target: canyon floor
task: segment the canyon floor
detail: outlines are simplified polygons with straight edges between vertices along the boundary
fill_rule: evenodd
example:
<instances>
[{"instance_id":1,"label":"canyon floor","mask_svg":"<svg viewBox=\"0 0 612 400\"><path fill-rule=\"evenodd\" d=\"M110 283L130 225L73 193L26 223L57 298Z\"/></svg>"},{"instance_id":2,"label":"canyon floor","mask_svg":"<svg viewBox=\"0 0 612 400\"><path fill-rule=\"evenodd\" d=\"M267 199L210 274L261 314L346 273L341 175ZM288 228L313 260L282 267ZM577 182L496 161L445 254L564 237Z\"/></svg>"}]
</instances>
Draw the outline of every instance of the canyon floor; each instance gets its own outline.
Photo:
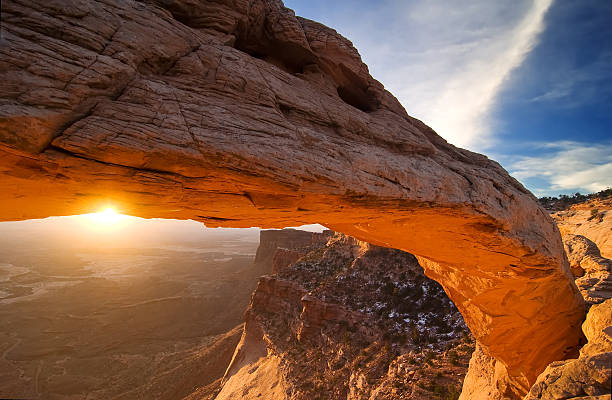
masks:
<instances>
[{"instance_id":1,"label":"canyon floor","mask_svg":"<svg viewBox=\"0 0 612 400\"><path fill-rule=\"evenodd\" d=\"M233 330L240 322L257 278L244 268L251 269L257 243L231 238L199 244L195 247L163 246L157 248L73 249L52 246L29 247L27 240L20 245L6 237L0 248L0 398L65 399L177 399L189 393L211 373L216 377L223 373L241 333L241 328ZM205 351L216 346L212 355Z\"/></svg>"}]
</instances>

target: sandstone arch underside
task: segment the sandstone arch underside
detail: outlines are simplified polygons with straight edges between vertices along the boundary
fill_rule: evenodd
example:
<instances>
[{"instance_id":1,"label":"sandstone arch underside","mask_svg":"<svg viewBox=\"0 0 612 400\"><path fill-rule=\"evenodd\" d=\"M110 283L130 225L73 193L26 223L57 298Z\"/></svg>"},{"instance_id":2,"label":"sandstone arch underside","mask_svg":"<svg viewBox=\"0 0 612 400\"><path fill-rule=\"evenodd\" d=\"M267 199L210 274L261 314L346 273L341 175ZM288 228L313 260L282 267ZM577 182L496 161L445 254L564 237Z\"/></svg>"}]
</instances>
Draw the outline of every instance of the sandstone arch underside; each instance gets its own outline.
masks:
<instances>
[{"instance_id":1,"label":"sandstone arch underside","mask_svg":"<svg viewBox=\"0 0 612 400\"><path fill-rule=\"evenodd\" d=\"M550 361L563 358L578 346L584 304L569 274L558 230L536 199L494 161L448 144L423 123L407 115L397 100L372 78L352 44L328 27L297 17L277 0L192 1L182 0L131 1L119 0L11 0L2 2L0 137L0 219L13 220L90 212L109 201L129 215L200 220L210 226L277 227L319 223L371 243L406 250L418 256L429 275L440 282L457 305L478 341L506 368L516 391L523 393Z\"/></svg>"}]
</instances>

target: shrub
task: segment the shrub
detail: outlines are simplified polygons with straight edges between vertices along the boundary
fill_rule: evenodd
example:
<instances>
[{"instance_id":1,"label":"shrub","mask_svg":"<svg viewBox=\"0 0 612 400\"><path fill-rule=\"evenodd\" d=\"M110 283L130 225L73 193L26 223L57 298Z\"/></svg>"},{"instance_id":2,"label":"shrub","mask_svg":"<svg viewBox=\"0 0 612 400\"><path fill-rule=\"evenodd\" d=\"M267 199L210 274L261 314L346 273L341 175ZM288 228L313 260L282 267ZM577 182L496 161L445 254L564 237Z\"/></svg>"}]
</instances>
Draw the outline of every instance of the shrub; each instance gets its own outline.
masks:
<instances>
[{"instance_id":1,"label":"shrub","mask_svg":"<svg viewBox=\"0 0 612 400\"><path fill-rule=\"evenodd\" d=\"M462 391L458 388L453 386L449 386L447 387L447 391L443 399L444 400L458 400L461 392Z\"/></svg>"},{"instance_id":2,"label":"shrub","mask_svg":"<svg viewBox=\"0 0 612 400\"><path fill-rule=\"evenodd\" d=\"M339 358L334 364L333 362L332 368L333 370L337 370L343 368L345 364L345 359L343 358Z\"/></svg>"},{"instance_id":3,"label":"shrub","mask_svg":"<svg viewBox=\"0 0 612 400\"><path fill-rule=\"evenodd\" d=\"M388 353L387 354L391 353L391 345L389 343L385 343L383 347L383 348L384 353Z\"/></svg>"},{"instance_id":4,"label":"shrub","mask_svg":"<svg viewBox=\"0 0 612 400\"><path fill-rule=\"evenodd\" d=\"M388 281L383 285L382 289L382 293L388 296L393 294L396 288L394 284L392 282Z\"/></svg>"},{"instance_id":5,"label":"shrub","mask_svg":"<svg viewBox=\"0 0 612 400\"><path fill-rule=\"evenodd\" d=\"M407 337L405 333L399 333L395 335L394 336L393 341L397 343L404 344L406 343L407 339Z\"/></svg>"},{"instance_id":6,"label":"shrub","mask_svg":"<svg viewBox=\"0 0 612 400\"><path fill-rule=\"evenodd\" d=\"M414 344L420 344L421 342L421 334L418 329L416 325L412 325L411 329L410 330L410 335L411 339Z\"/></svg>"},{"instance_id":7,"label":"shrub","mask_svg":"<svg viewBox=\"0 0 612 400\"><path fill-rule=\"evenodd\" d=\"M445 396L447 393L446 387L435 382L432 382L431 386L430 387L430 391L439 396Z\"/></svg>"},{"instance_id":8,"label":"shrub","mask_svg":"<svg viewBox=\"0 0 612 400\"><path fill-rule=\"evenodd\" d=\"M454 350L450 350L447 354L448 358L450 363L454 365L458 365L458 353Z\"/></svg>"},{"instance_id":9,"label":"shrub","mask_svg":"<svg viewBox=\"0 0 612 400\"><path fill-rule=\"evenodd\" d=\"M590 217L586 219L588 220L586 221L590 221L600 216L599 211L598 209L592 209L590 213Z\"/></svg>"}]
</instances>

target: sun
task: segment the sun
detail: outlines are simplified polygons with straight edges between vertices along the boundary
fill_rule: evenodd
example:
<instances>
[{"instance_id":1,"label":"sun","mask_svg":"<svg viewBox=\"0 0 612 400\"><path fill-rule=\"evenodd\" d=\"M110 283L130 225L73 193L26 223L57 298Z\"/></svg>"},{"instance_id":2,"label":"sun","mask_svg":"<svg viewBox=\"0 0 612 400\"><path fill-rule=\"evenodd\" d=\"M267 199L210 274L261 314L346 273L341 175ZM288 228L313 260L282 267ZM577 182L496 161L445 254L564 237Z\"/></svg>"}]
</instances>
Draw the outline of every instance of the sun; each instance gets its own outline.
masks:
<instances>
[{"instance_id":1,"label":"sun","mask_svg":"<svg viewBox=\"0 0 612 400\"><path fill-rule=\"evenodd\" d=\"M96 213L84 214L83 217L85 217L90 224L99 227L110 227L115 226L129 218L129 216L118 213L113 207L107 207L102 210Z\"/></svg>"}]
</instances>

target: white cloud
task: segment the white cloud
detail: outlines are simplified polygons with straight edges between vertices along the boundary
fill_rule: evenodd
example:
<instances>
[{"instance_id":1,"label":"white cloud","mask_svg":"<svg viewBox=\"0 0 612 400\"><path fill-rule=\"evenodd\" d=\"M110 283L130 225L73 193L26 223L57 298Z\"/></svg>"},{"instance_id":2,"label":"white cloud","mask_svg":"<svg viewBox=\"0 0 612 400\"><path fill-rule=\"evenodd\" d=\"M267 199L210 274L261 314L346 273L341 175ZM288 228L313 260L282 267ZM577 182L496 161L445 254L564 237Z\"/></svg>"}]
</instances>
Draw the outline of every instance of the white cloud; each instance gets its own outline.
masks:
<instances>
[{"instance_id":1,"label":"white cloud","mask_svg":"<svg viewBox=\"0 0 612 400\"><path fill-rule=\"evenodd\" d=\"M353 40L373 74L401 101L408 113L423 120L451 143L476 150L482 150L490 146L494 140L490 112L500 88L512 70L521 64L536 42L538 35L543 29L543 17L554 0L518 0L510 2L501 2L486 0L465 0L459 5L454 0L404 1L385 0L372 12L357 11L341 16L330 16L326 21Z\"/></svg>"},{"instance_id":2,"label":"white cloud","mask_svg":"<svg viewBox=\"0 0 612 400\"><path fill-rule=\"evenodd\" d=\"M546 187L540 187L534 191L536 195L552 195L577 190L585 192L596 192L612 186L612 143L592 145L570 141L562 141L557 143L536 145L532 146L542 151L542 156L518 157L510 161L507 165L510 172L514 177L522 181L536 179L546 184Z\"/></svg>"}]
</instances>

